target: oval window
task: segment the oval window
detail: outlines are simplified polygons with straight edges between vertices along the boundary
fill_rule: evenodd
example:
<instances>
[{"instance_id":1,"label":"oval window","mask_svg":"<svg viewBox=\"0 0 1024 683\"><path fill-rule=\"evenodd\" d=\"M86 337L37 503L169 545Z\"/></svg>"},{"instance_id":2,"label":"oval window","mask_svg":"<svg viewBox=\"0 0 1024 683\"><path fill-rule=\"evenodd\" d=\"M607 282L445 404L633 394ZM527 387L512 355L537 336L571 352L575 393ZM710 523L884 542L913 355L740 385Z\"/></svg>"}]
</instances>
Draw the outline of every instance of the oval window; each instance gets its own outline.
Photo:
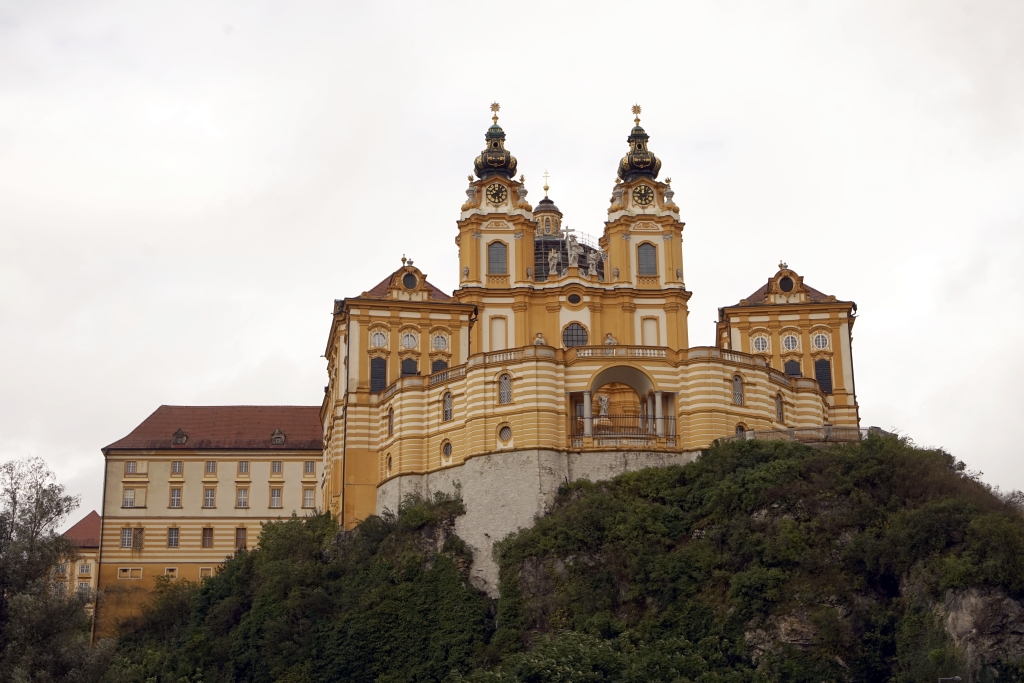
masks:
<instances>
[{"instance_id":1,"label":"oval window","mask_svg":"<svg viewBox=\"0 0 1024 683\"><path fill-rule=\"evenodd\" d=\"M417 279L415 275L411 273L406 273L403 277L402 281L405 288L410 289L410 290L415 288L417 284Z\"/></svg>"},{"instance_id":2,"label":"oval window","mask_svg":"<svg viewBox=\"0 0 1024 683\"><path fill-rule=\"evenodd\" d=\"M570 294L568 297L568 302L572 304L578 304L582 301L580 295L576 294Z\"/></svg>"},{"instance_id":3,"label":"oval window","mask_svg":"<svg viewBox=\"0 0 1024 683\"><path fill-rule=\"evenodd\" d=\"M824 349L828 348L829 342L828 338L825 334L819 333L813 337L813 344L816 349Z\"/></svg>"},{"instance_id":4,"label":"oval window","mask_svg":"<svg viewBox=\"0 0 1024 683\"><path fill-rule=\"evenodd\" d=\"M512 431L510 427L506 425L502 427L499 431L499 437L503 442L507 442L511 440L512 436Z\"/></svg>"},{"instance_id":5,"label":"oval window","mask_svg":"<svg viewBox=\"0 0 1024 683\"><path fill-rule=\"evenodd\" d=\"M372 333L370 343L371 348L384 348L386 345L386 335L382 332L377 331L377 332Z\"/></svg>"},{"instance_id":6,"label":"oval window","mask_svg":"<svg viewBox=\"0 0 1024 683\"><path fill-rule=\"evenodd\" d=\"M799 343L798 338L794 335L786 335L782 340L784 348L788 351L793 351L798 349Z\"/></svg>"},{"instance_id":7,"label":"oval window","mask_svg":"<svg viewBox=\"0 0 1024 683\"><path fill-rule=\"evenodd\" d=\"M411 333L406 333L402 335L401 342L403 348L408 349L414 349L417 344L417 340L415 335Z\"/></svg>"},{"instance_id":8,"label":"oval window","mask_svg":"<svg viewBox=\"0 0 1024 683\"><path fill-rule=\"evenodd\" d=\"M779 283L780 289L784 292L789 292L793 290L794 284L793 280L787 276L780 279Z\"/></svg>"},{"instance_id":9,"label":"oval window","mask_svg":"<svg viewBox=\"0 0 1024 683\"><path fill-rule=\"evenodd\" d=\"M763 352L767 351L768 347L768 341L766 337L762 336L754 337L753 343L753 347L756 352Z\"/></svg>"},{"instance_id":10,"label":"oval window","mask_svg":"<svg viewBox=\"0 0 1024 683\"><path fill-rule=\"evenodd\" d=\"M442 335L436 335L433 339L433 348L436 350L442 351L446 350L448 346L448 342L446 337Z\"/></svg>"},{"instance_id":11,"label":"oval window","mask_svg":"<svg viewBox=\"0 0 1024 683\"><path fill-rule=\"evenodd\" d=\"M443 455L446 459L451 457L452 452L452 446L450 442L445 442L442 448Z\"/></svg>"}]
</instances>

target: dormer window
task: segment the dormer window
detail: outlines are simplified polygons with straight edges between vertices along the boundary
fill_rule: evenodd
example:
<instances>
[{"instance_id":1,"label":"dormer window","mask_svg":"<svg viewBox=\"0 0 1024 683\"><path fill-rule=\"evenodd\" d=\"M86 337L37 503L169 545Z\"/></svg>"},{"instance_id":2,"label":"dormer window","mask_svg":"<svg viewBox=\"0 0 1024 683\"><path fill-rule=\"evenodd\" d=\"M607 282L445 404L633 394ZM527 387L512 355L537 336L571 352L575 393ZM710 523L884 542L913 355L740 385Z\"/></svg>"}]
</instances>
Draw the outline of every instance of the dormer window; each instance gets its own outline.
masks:
<instances>
[{"instance_id":1,"label":"dormer window","mask_svg":"<svg viewBox=\"0 0 1024 683\"><path fill-rule=\"evenodd\" d=\"M792 291L794 287L794 281L790 277L786 276L779 280L779 286L782 291L787 293Z\"/></svg>"},{"instance_id":2,"label":"dormer window","mask_svg":"<svg viewBox=\"0 0 1024 683\"><path fill-rule=\"evenodd\" d=\"M403 285L405 288L410 290L415 289L418 283L416 276L412 273L407 273L403 276L402 281Z\"/></svg>"},{"instance_id":3,"label":"dormer window","mask_svg":"<svg viewBox=\"0 0 1024 683\"><path fill-rule=\"evenodd\" d=\"M285 442L285 435L279 428L274 431L271 437L271 441L272 445L283 445Z\"/></svg>"},{"instance_id":4,"label":"dormer window","mask_svg":"<svg viewBox=\"0 0 1024 683\"><path fill-rule=\"evenodd\" d=\"M172 443L175 445L184 445L188 439L188 435L180 428L173 434Z\"/></svg>"}]
</instances>

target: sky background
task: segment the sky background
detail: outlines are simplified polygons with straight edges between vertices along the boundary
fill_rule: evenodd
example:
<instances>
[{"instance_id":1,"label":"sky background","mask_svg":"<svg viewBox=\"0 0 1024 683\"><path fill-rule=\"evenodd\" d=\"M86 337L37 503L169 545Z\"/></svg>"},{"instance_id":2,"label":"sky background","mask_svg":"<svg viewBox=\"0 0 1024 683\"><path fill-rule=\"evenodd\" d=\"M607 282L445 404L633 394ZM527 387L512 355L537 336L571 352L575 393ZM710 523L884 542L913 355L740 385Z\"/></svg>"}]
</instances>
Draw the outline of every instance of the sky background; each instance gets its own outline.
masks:
<instances>
[{"instance_id":1,"label":"sky background","mask_svg":"<svg viewBox=\"0 0 1024 683\"><path fill-rule=\"evenodd\" d=\"M741 300L765 283L783 259L813 287L859 304L853 349L862 424L897 430L923 445L944 447L1002 489L1024 488L1020 435L1024 422L1024 6L1019 1L823 2L360 2L0 2L0 461L30 455L43 456L86 511L101 507L102 447L124 436L161 404L319 404L326 381L324 354L334 298L358 295L391 273L405 253L445 291L457 286L456 222L473 159L482 148L492 100L501 102L501 121L534 203L542 197L542 172L550 171L551 194L573 229L600 236L618 161L625 152L635 102L682 212L691 345L712 345L717 307Z\"/></svg>"}]
</instances>

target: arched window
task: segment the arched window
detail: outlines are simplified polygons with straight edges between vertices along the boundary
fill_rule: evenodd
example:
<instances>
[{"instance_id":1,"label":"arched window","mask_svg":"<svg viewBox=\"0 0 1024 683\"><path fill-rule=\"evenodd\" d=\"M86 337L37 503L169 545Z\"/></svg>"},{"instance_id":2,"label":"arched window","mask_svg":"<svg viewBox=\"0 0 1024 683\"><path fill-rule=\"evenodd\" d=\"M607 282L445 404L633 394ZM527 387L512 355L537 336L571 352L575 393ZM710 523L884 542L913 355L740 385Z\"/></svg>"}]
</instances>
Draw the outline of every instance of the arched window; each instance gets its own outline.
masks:
<instances>
[{"instance_id":1,"label":"arched window","mask_svg":"<svg viewBox=\"0 0 1024 683\"><path fill-rule=\"evenodd\" d=\"M572 348L578 346L585 346L588 342L588 335L586 329L578 323L574 322L566 327L563 332L563 345L567 348Z\"/></svg>"},{"instance_id":2,"label":"arched window","mask_svg":"<svg viewBox=\"0 0 1024 683\"><path fill-rule=\"evenodd\" d=\"M413 358L406 358L401 361L401 372L403 376L418 375L417 361Z\"/></svg>"},{"instance_id":3,"label":"arched window","mask_svg":"<svg viewBox=\"0 0 1024 683\"><path fill-rule=\"evenodd\" d=\"M734 376L732 384L733 388L733 403L736 405L744 405L744 391L742 378L738 375Z\"/></svg>"},{"instance_id":4,"label":"arched window","mask_svg":"<svg viewBox=\"0 0 1024 683\"><path fill-rule=\"evenodd\" d=\"M829 359L822 358L815 361L814 365L815 373L815 377L824 393L828 394L832 394L832 385L831 364Z\"/></svg>"},{"instance_id":5,"label":"arched window","mask_svg":"<svg viewBox=\"0 0 1024 683\"><path fill-rule=\"evenodd\" d=\"M394 432L394 412L393 408L389 408L387 419L387 430L388 436L392 436Z\"/></svg>"},{"instance_id":6,"label":"arched window","mask_svg":"<svg viewBox=\"0 0 1024 683\"><path fill-rule=\"evenodd\" d=\"M495 275L508 275L507 254L507 247L503 242L495 241L488 244L487 248L488 274Z\"/></svg>"},{"instance_id":7,"label":"arched window","mask_svg":"<svg viewBox=\"0 0 1024 683\"><path fill-rule=\"evenodd\" d=\"M445 392L443 399L443 413L442 417L443 421L451 421L453 417L453 398L451 392Z\"/></svg>"},{"instance_id":8,"label":"arched window","mask_svg":"<svg viewBox=\"0 0 1024 683\"><path fill-rule=\"evenodd\" d=\"M373 357L370 362L370 388L371 392L379 392L384 390L387 386L387 362L385 358L381 357Z\"/></svg>"},{"instance_id":9,"label":"arched window","mask_svg":"<svg viewBox=\"0 0 1024 683\"><path fill-rule=\"evenodd\" d=\"M657 261L657 251L655 246L649 243L645 243L638 246L638 274L642 276L655 276L658 274Z\"/></svg>"},{"instance_id":10,"label":"arched window","mask_svg":"<svg viewBox=\"0 0 1024 683\"><path fill-rule=\"evenodd\" d=\"M735 431L736 435L741 437L745 436L746 430L743 424L737 424Z\"/></svg>"},{"instance_id":11,"label":"arched window","mask_svg":"<svg viewBox=\"0 0 1024 683\"><path fill-rule=\"evenodd\" d=\"M802 375L799 361L794 360L790 360L785 362L784 367L784 371L788 376L795 377L801 377Z\"/></svg>"},{"instance_id":12,"label":"arched window","mask_svg":"<svg viewBox=\"0 0 1024 683\"><path fill-rule=\"evenodd\" d=\"M446 360L442 359L435 359L432 363L431 368L431 372L434 373L439 372L448 368L448 364Z\"/></svg>"},{"instance_id":13,"label":"arched window","mask_svg":"<svg viewBox=\"0 0 1024 683\"><path fill-rule=\"evenodd\" d=\"M511 376L506 373L499 376L498 391L498 404L507 404L512 402L512 387Z\"/></svg>"},{"instance_id":14,"label":"arched window","mask_svg":"<svg viewBox=\"0 0 1024 683\"><path fill-rule=\"evenodd\" d=\"M777 394L775 398L775 402L776 414L777 422L782 423L784 422L784 407L783 400L781 394Z\"/></svg>"}]
</instances>

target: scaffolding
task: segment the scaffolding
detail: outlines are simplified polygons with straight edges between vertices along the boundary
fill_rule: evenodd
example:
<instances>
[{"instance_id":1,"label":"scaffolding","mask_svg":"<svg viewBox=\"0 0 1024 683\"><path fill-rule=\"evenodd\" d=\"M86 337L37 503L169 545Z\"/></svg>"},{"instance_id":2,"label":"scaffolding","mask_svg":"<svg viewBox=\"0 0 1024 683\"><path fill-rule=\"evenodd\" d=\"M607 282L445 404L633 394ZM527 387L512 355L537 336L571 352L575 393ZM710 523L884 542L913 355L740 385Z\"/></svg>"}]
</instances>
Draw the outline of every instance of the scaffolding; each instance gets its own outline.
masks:
<instances>
[{"instance_id":1,"label":"scaffolding","mask_svg":"<svg viewBox=\"0 0 1024 683\"><path fill-rule=\"evenodd\" d=\"M549 254L554 249L558 254L557 268L559 276L567 273L569 260L568 255L569 235L575 236L577 242L583 251L579 256L579 267L582 276L588 272L588 257L590 253L596 252L598 256L596 267L598 281L605 282L605 257L598 244L596 239L589 235L572 231L556 228L544 232L538 231L534 240L534 254L533 281L538 282L546 282L549 278Z\"/></svg>"}]
</instances>

